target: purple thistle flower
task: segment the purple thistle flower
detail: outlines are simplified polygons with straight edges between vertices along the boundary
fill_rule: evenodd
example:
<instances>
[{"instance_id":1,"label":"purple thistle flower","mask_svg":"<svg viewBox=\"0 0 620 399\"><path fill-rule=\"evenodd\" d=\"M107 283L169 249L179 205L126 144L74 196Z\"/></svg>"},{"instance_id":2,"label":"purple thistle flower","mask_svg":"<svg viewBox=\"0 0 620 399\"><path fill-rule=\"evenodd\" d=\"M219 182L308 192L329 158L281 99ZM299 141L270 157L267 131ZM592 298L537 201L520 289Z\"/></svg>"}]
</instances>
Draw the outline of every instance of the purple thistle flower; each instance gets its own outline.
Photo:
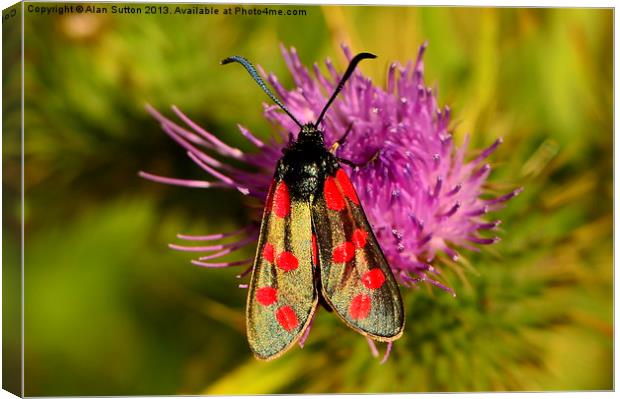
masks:
<instances>
[{"instance_id":1,"label":"purple thistle flower","mask_svg":"<svg viewBox=\"0 0 620 399\"><path fill-rule=\"evenodd\" d=\"M498 236L487 237L483 232L496 229L500 222L486 219L488 213L500 208L504 202L518 194L521 189L490 199L482 199L483 188L492 167L485 160L501 142L500 138L472 160L465 161L467 138L462 146L457 148L448 129L450 117L450 108L439 109L435 92L424 85L422 57L426 48L425 43L420 49L415 63L389 65L386 88L376 86L359 72L355 72L327 113L322 124L325 142L328 148L341 138L348 127L352 128L344 143L335 150L337 156L366 166L353 168L345 166L379 242L396 278L405 286L421 281L427 281L447 291L453 291L430 276L439 272L431 264L440 251L456 262L459 248L477 250L477 244L485 245L497 242ZM148 110L161 124L164 131L188 152L189 157L216 180L212 181L183 180L140 172L141 177L162 183L201 188L232 188L264 202L276 163L290 137L296 138L298 126L275 105L264 104L265 118L280 128L268 142L261 141L243 126L237 125L240 131L258 150L253 153L245 153L228 145L192 121L176 107L171 108L186 127L171 121L149 106ZM287 50L282 46L282 53L297 87L287 91L273 75L259 69L292 114L302 123L315 121L341 77L329 59L325 62L328 72L324 76L316 63L313 67L313 75L302 65L294 48ZM230 262L217 260L255 242L258 235L258 224L254 222L242 229L231 233L202 236L177 235L182 240L210 242L233 236L238 239L230 243L192 246L170 244L172 249L205 253L192 263L205 267L223 267L252 264L252 259ZM209 155L213 153L248 164L255 171L249 172L238 169ZM350 60L351 54L348 48L343 46L344 55ZM237 277L249 274L249 267Z\"/></svg>"}]
</instances>

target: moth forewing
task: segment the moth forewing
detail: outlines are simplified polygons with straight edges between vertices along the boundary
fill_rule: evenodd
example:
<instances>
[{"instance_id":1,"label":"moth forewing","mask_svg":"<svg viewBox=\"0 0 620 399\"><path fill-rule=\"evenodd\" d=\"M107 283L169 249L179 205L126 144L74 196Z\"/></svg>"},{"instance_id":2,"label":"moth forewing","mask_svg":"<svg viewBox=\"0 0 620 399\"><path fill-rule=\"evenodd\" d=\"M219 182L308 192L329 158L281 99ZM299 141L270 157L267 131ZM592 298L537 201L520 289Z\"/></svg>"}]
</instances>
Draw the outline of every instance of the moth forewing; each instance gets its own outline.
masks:
<instances>
[{"instance_id":1,"label":"moth forewing","mask_svg":"<svg viewBox=\"0 0 620 399\"><path fill-rule=\"evenodd\" d=\"M318 299L314 284L312 261L312 234L309 203L291 199L287 192L288 188L285 182L274 180L268 198L269 202L265 208L248 294L246 309L246 329L251 349L257 358L267 360L278 357L297 342L311 321Z\"/></svg>"},{"instance_id":2,"label":"moth forewing","mask_svg":"<svg viewBox=\"0 0 620 399\"><path fill-rule=\"evenodd\" d=\"M402 301L397 283L374 235L351 183L344 171L340 168L335 175L326 177L322 195L315 198L312 209L313 224L317 235L322 293L328 303L343 320L348 325L362 334L379 341L392 341L401 337L404 326L404 314Z\"/></svg>"}]
</instances>

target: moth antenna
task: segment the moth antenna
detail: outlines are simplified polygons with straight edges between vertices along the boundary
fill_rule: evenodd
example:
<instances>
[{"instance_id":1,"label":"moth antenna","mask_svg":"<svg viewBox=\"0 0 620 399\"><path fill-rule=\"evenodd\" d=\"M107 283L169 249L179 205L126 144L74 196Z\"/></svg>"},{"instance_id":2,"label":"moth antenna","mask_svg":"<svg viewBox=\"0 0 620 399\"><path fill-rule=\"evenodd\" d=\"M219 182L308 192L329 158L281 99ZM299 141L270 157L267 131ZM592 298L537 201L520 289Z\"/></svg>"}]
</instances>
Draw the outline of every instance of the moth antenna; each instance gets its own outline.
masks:
<instances>
[{"instance_id":1,"label":"moth antenna","mask_svg":"<svg viewBox=\"0 0 620 399\"><path fill-rule=\"evenodd\" d=\"M289 116L301 129L302 125L291 113L283 104L271 91L267 86L258 73L252 64L245 58L241 56L231 56L221 61L222 65L228 64L234 62L240 63L244 67L259 86L280 108L287 113L288 117Z\"/></svg>"},{"instance_id":2,"label":"moth antenna","mask_svg":"<svg viewBox=\"0 0 620 399\"><path fill-rule=\"evenodd\" d=\"M339 83L336 89L326 104L321 113L315 124L316 128L322 120L327 110L338 94L342 89L344 85L351 75L359 62L364 59L372 59L376 58L376 55L369 53L364 52L356 55L351 61L345 73Z\"/></svg>"}]
</instances>

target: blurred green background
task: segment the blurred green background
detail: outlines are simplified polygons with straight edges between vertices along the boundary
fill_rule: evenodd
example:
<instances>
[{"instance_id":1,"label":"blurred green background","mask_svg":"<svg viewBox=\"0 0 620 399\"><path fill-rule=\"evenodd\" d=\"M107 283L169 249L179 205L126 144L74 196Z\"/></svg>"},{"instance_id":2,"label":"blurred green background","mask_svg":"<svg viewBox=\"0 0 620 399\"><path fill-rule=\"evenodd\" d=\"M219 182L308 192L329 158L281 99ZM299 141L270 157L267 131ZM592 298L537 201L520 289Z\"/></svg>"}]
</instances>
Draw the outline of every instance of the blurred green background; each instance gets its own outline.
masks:
<instances>
[{"instance_id":1,"label":"blurred green background","mask_svg":"<svg viewBox=\"0 0 620 399\"><path fill-rule=\"evenodd\" d=\"M306 9L305 17L72 14L47 16L27 14L25 20L25 219L25 395L199 394L612 389L612 99L612 9L508 9L389 7L272 7ZM276 74L287 87L293 87L278 45L295 46L306 66L330 56L341 70L346 66L339 45L346 42L355 51L372 51L381 57L360 67L383 86L388 62L413 60L422 42L430 41L425 58L426 83L438 87L440 105L451 105L457 144L470 131L474 152L501 136L506 141L492 157L494 188L506 191L524 185L525 191L496 216L502 219L502 242L478 253L464 252L464 262L444 275L458 298L425 286L405 292L408 326L385 365L370 355L366 341L327 312L320 312L304 349L295 348L277 361L265 363L253 359L244 337L244 290L237 289L236 270L205 270L188 264L191 255L166 248L178 232L197 234L226 231L244 225L249 215L239 192L179 188L138 179L137 170L185 178L205 177L144 110L147 101L170 117L170 103L227 142L246 150L252 149L235 127L240 122L265 139L273 128L262 118L263 93L239 69L221 70L219 59L241 53ZM17 264L19 257L19 141L4 140L4 265ZM19 71L5 69L4 84L19 88ZM19 127L18 107L5 114L5 126ZM5 340L18 341L14 330L5 330ZM251 247L238 258L253 256Z\"/></svg>"}]
</instances>

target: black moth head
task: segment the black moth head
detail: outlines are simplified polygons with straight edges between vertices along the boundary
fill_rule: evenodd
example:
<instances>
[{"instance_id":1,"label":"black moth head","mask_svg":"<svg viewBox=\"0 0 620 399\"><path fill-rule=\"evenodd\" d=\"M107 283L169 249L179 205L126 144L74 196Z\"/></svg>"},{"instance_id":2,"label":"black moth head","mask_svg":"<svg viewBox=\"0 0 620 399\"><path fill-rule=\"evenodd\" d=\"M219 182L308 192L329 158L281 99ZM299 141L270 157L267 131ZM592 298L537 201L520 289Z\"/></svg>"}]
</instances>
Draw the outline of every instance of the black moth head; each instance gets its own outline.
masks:
<instances>
[{"instance_id":1,"label":"black moth head","mask_svg":"<svg viewBox=\"0 0 620 399\"><path fill-rule=\"evenodd\" d=\"M298 137L298 141L301 142L307 141L315 143L323 144L323 134L314 123L307 123L301 127Z\"/></svg>"},{"instance_id":2,"label":"black moth head","mask_svg":"<svg viewBox=\"0 0 620 399\"><path fill-rule=\"evenodd\" d=\"M252 64L248 60L241 56L231 56L221 61L222 65L237 62L244 66L251 76L261 88L301 129L299 137L318 140L314 136L318 135L322 143L322 134L318 127L329 107L343 87L346 82L352 74L358 63L364 59L372 59L377 57L373 54L365 52L356 54L349 63L348 67L333 93L321 112L315 123L301 124L272 92L261 78Z\"/></svg>"}]
</instances>

